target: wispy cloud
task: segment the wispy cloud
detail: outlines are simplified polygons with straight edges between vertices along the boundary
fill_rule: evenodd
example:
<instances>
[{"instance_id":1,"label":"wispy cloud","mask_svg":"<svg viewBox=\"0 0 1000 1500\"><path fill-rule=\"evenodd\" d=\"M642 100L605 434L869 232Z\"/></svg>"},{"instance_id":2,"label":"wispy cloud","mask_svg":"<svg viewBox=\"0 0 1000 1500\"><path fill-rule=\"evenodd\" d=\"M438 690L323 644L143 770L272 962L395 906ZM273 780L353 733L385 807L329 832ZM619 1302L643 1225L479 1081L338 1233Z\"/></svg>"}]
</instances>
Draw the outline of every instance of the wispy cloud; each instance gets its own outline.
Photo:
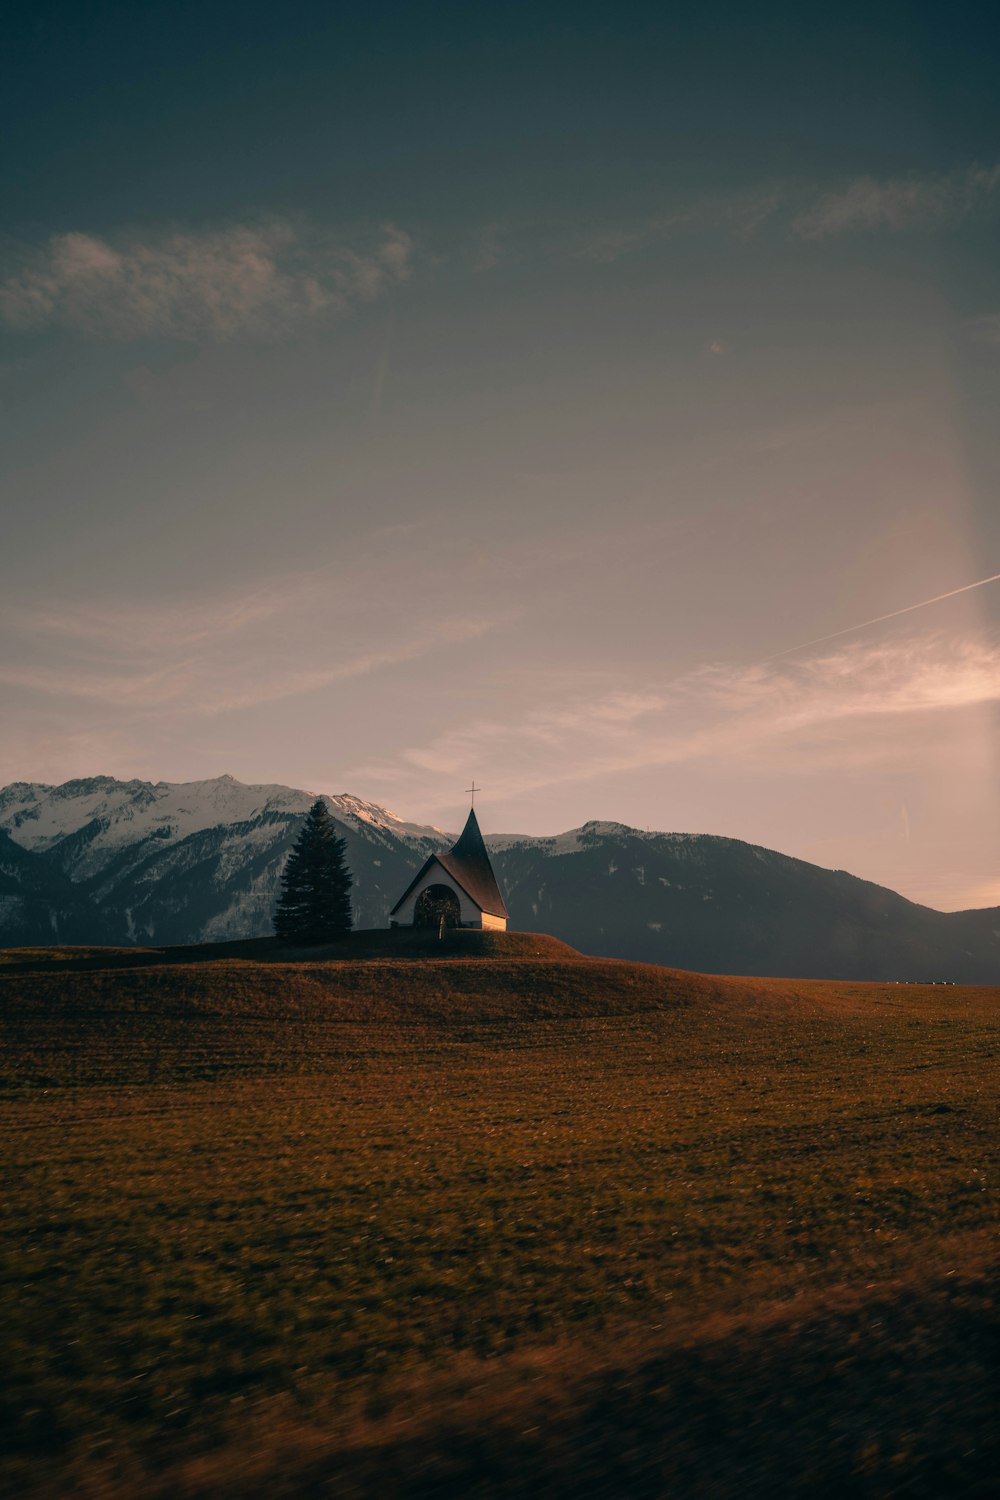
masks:
<instances>
[{"instance_id":1,"label":"wispy cloud","mask_svg":"<svg viewBox=\"0 0 1000 1500\"><path fill-rule=\"evenodd\" d=\"M79 699L110 707L175 711L187 716L215 716L235 710L264 706L413 661L440 647L478 639L503 622L488 616L451 615L409 638L404 644L344 652L327 661L297 664L284 655L268 658L253 654L247 658L217 649L182 655L164 651L169 660L151 664L148 652L138 658L126 648L119 654L104 652L88 666L77 663L20 665L0 664L0 683L58 699Z\"/></svg>"},{"instance_id":2,"label":"wispy cloud","mask_svg":"<svg viewBox=\"0 0 1000 1500\"><path fill-rule=\"evenodd\" d=\"M0 623L18 648L0 663L0 684L55 702L75 700L111 710L194 719L268 705L391 668L486 635L510 618L511 610L456 596L448 610L411 596L405 568L386 562L374 564L359 555L347 576L327 567L282 577L244 595L145 604L127 599L95 606L7 604L0 613ZM399 615L384 605L394 593L407 626L401 632Z\"/></svg>"},{"instance_id":3,"label":"wispy cloud","mask_svg":"<svg viewBox=\"0 0 1000 1500\"><path fill-rule=\"evenodd\" d=\"M1000 702L1000 646L990 642L925 636L873 646L858 643L800 661L767 662L750 666L712 665L687 674L662 687L573 696L533 709L513 722L483 719L453 726L430 742L406 749L395 766L367 767L364 774L398 780L409 771L452 778L474 763L499 797L517 796L549 786L658 765L732 762L742 768L753 762L815 771L844 766L898 764L920 754L921 740L934 738L933 718Z\"/></svg>"},{"instance_id":4,"label":"wispy cloud","mask_svg":"<svg viewBox=\"0 0 1000 1500\"><path fill-rule=\"evenodd\" d=\"M276 675L256 676L245 688L219 692L201 704L201 713L213 715L283 700L414 661L443 646L461 644L481 638L503 622L502 618L454 615L447 617L399 645L363 651L326 664L284 671Z\"/></svg>"},{"instance_id":5,"label":"wispy cloud","mask_svg":"<svg viewBox=\"0 0 1000 1500\"><path fill-rule=\"evenodd\" d=\"M1000 346L1000 314L988 314L970 320L965 324L966 331L976 342L995 347Z\"/></svg>"},{"instance_id":6,"label":"wispy cloud","mask_svg":"<svg viewBox=\"0 0 1000 1500\"><path fill-rule=\"evenodd\" d=\"M547 240L548 253L607 265L640 251L697 234L747 242L765 228L796 239L815 240L864 230L896 232L919 229L946 229L974 217L1000 211L1000 165L989 167L974 166L940 174L914 174L894 178L858 177L831 191L822 192L801 182L773 182L748 191L703 195L630 222L588 226Z\"/></svg>"},{"instance_id":7,"label":"wispy cloud","mask_svg":"<svg viewBox=\"0 0 1000 1500\"><path fill-rule=\"evenodd\" d=\"M481 273L494 269L504 257L503 230L501 225L491 222L481 227L474 235L469 250L469 260L473 270Z\"/></svg>"},{"instance_id":8,"label":"wispy cloud","mask_svg":"<svg viewBox=\"0 0 1000 1500\"><path fill-rule=\"evenodd\" d=\"M898 720L901 716L974 707L1000 700L1000 646L990 640L921 636L875 645L857 643L793 664L762 663L742 671L724 667L710 668L688 680L695 686L700 675L713 699L728 711L757 715L764 710L756 729L759 737L766 738L858 720Z\"/></svg>"},{"instance_id":9,"label":"wispy cloud","mask_svg":"<svg viewBox=\"0 0 1000 1500\"><path fill-rule=\"evenodd\" d=\"M27 605L13 602L4 607L4 618L9 628L35 639L60 639L92 649L127 655L144 653L155 647L188 650L205 642L222 640L267 620L288 607L288 580L242 594L197 602L185 599L172 603L139 603L125 600L100 606L41 603Z\"/></svg>"},{"instance_id":10,"label":"wispy cloud","mask_svg":"<svg viewBox=\"0 0 1000 1500\"><path fill-rule=\"evenodd\" d=\"M569 246L571 253L579 258L605 264L613 262L626 254L657 243L664 243L686 235L714 231L737 238L749 238L778 212L787 197L787 190L780 187L766 187L754 192L722 195L705 195L675 209L623 226L612 225L590 229L575 236Z\"/></svg>"},{"instance_id":11,"label":"wispy cloud","mask_svg":"<svg viewBox=\"0 0 1000 1500\"><path fill-rule=\"evenodd\" d=\"M42 244L6 242L0 255L0 324L27 332L59 327L106 340L124 341L152 337L191 341L225 341L245 334L274 337L319 316L336 317L411 277L414 264L414 240L392 223L371 234L347 237L305 222L274 218L260 222L196 230L179 228L98 236L79 230L54 235ZM807 241L858 231L943 228L1000 208L1000 165L886 179L864 176L819 196L797 183L770 183L742 193L703 194L627 223L596 224L552 234L490 223L479 226L466 246L465 259L477 270L491 270L503 260L540 254L610 264L630 254L691 235L714 234L738 241L750 239L767 226ZM441 252L428 263L446 264L450 254Z\"/></svg>"},{"instance_id":12,"label":"wispy cloud","mask_svg":"<svg viewBox=\"0 0 1000 1500\"><path fill-rule=\"evenodd\" d=\"M310 318L343 314L352 306L374 298L410 275L413 242L403 230L387 225L366 244L352 244L280 219L264 224L196 232L173 230L157 235L128 235L104 239L78 231L54 236L43 245L8 248L0 293L0 319L10 327L27 331L59 326L114 341L157 336L183 340L226 340L245 333L274 336Z\"/></svg>"},{"instance_id":13,"label":"wispy cloud","mask_svg":"<svg viewBox=\"0 0 1000 1500\"><path fill-rule=\"evenodd\" d=\"M823 195L793 219L792 231L803 239L816 240L844 233L871 230L902 230L945 227L963 221L976 214L996 211L1000 204L1000 166L984 168L978 166L947 174L910 176L886 179L859 177L837 191Z\"/></svg>"}]
</instances>

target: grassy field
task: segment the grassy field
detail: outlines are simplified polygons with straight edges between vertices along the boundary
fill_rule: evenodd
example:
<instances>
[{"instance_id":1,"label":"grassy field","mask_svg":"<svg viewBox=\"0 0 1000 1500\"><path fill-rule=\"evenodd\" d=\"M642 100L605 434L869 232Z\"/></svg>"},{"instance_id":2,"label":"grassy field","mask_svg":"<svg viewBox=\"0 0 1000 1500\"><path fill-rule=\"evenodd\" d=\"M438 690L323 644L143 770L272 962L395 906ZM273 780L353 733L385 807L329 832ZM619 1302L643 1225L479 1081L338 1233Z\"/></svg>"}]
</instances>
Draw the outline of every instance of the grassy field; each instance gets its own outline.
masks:
<instances>
[{"instance_id":1,"label":"grassy field","mask_svg":"<svg viewBox=\"0 0 1000 1500\"><path fill-rule=\"evenodd\" d=\"M995 990L722 979L580 957L551 939L511 936L418 951L372 939L307 962L289 962L268 943L209 950L15 950L0 954L3 1364L3 1484L10 1495L61 1497L504 1496L988 1495L999 1463L996 1184L1000 995Z\"/></svg>"}]
</instances>

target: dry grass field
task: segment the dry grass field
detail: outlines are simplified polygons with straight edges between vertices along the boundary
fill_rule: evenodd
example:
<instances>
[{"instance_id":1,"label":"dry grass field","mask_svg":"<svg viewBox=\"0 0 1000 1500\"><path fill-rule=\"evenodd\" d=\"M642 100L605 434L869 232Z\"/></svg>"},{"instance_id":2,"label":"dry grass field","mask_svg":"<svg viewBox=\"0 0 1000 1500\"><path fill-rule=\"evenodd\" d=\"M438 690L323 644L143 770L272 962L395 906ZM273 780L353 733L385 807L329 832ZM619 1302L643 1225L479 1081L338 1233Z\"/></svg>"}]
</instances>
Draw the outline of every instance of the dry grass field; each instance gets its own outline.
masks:
<instances>
[{"instance_id":1,"label":"dry grass field","mask_svg":"<svg viewBox=\"0 0 1000 1500\"><path fill-rule=\"evenodd\" d=\"M3 1364L3 1486L11 1496L91 1499L332 1496L943 1496L992 1494L1000 1464L996 1208L1000 995L996 990L725 979L580 957L551 939L513 935L427 948L360 935L352 947L293 962L267 942L202 950L16 950L0 954Z\"/></svg>"}]
</instances>

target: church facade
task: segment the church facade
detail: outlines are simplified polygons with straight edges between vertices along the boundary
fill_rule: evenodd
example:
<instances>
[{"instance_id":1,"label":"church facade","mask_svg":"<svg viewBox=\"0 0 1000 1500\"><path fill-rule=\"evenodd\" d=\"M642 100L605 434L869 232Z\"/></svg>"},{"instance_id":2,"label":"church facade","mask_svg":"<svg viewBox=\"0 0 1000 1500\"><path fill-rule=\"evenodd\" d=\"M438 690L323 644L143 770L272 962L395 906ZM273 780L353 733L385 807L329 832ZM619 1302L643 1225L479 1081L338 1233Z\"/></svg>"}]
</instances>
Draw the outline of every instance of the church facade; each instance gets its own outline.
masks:
<instances>
[{"instance_id":1,"label":"church facade","mask_svg":"<svg viewBox=\"0 0 1000 1500\"><path fill-rule=\"evenodd\" d=\"M390 926L440 929L442 922L448 927L506 930L508 915L474 811L470 811L464 830L451 850L430 856L390 912Z\"/></svg>"}]
</instances>

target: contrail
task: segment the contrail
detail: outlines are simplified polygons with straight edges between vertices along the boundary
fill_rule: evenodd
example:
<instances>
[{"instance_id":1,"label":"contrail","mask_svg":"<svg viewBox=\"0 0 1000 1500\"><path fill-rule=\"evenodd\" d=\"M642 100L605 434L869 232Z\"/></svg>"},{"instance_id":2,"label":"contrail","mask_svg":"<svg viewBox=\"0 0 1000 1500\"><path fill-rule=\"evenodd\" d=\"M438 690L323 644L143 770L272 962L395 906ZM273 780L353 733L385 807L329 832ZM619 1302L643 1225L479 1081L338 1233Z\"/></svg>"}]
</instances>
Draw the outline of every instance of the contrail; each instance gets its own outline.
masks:
<instances>
[{"instance_id":1,"label":"contrail","mask_svg":"<svg viewBox=\"0 0 1000 1500\"><path fill-rule=\"evenodd\" d=\"M1000 573L985 578L897 610L785 649L764 659L766 663L808 648L901 616L1000 580Z\"/></svg>"}]
</instances>

